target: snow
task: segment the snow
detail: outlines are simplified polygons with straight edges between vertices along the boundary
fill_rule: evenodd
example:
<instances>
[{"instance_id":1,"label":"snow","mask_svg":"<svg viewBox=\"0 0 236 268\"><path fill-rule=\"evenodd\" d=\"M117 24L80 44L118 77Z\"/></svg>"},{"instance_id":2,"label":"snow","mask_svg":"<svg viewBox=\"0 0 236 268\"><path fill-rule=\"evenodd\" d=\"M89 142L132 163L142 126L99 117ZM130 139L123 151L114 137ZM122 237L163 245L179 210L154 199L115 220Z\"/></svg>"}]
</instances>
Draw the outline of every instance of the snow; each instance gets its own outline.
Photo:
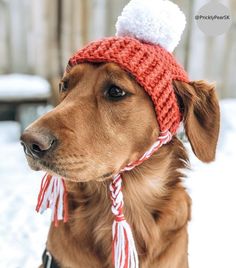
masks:
<instances>
[{"instance_id":1,"label":"snow","mask_svg":"<svg viewBox=\"0 0 236 268\"><path fill-rule=\"evenodd\" d=\"M235 211L236 197L235 191L236 189L236 177L235 173L236 155L236 116L236 99L230 99L221 101L221 127L216 159L212 164L202 164L191 152L191 163L192 169L186 182L191 197L193 202L192 209L192 220L189 225L189 255L191 268L210 268L208 267L220 268L224 267L231 268L236 267L235 242L236 244L236 215Z\"/></svg>"},{"instance_id":2,"label":"snow","mask_svg":"<svg viewBox=\"0 0 236 268\"><path fill-rule=\"evenodd\" d=\"M0 100L3 101L20 100L25 99L23 100L37 99L41 100L42 99L46 99L50 97L50 84L44 79L38 76L21 74L10 74L8 75L1 75L0 78Z\"/></svg>"},{"instance_id":3,"label":"snow","mask_svg":"<svg viewBox=\"0 0 236 268\"><path fill-rule=\"evenodd\" d=\"M189 225L189 259L191 268L210 268L208 267L220 268L224 267L231 268L236 267L235 240L236 242L236 215L235 211L236 197L235 191L236 185L235 165L236 161L236 117L232 116L236 114L236 100L221 100L221 112L222 124L216 160L210 164L202 164L191 152L189 144L186 144L190 154L192 169L188 174L185 184L193 200L192 213L192 220ZM15 268L28 268L37 267L40 263L41 255L45 245L50 219L50 210L41 216L35 212L35 204L41 179L43 172L33 172L28 167L21 147L18 141L20 133L20 126L15 122L0 122L0 146L1 150L0 159L0 179L1 183L0 196L0 210L1 214L0 221L0 267Z\"/></svg>"},{"instance_id":4,"label":"snow","mask_svg":"<svg viewBox=\"0 0 236 268\"><path fill-rule=\"evenodd\" d=\"M19 145L20 126L14 122L0 122L0 146L1 150L0 159L0 179L1 183L0 194L0 257L0 267L7 268L17 268L38 267L40 263L40 255L43 249L48 229L49 218L47 214L40 216L35 213L35 200L39 188L40 180L42 173L33 172L28 167L20 143Z\"/></svg>"}]
</instances>

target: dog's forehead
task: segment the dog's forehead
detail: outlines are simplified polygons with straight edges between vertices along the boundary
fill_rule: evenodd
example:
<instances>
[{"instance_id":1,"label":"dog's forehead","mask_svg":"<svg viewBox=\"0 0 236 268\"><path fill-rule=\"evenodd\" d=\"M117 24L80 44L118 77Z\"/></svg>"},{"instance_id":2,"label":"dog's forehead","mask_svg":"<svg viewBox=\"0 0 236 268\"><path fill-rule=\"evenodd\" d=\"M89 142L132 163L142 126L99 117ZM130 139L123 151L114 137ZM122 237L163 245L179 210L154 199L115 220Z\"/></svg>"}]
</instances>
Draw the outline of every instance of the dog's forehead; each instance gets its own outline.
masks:
<instances>
[{"instance_id":1,"label":"dog's forehead","mask_svg":"<svg viewBox=\"0 0 236 268\"><path fill-rule=\"evenodd\" d=\"M119 65L115 63L105 62L100 62L96 63L92 62L88 62L84 63L80 63L74 66L70 71L71 72L65 72L62 80L69 79L74 79L78 80L83 76L87 74L87 75L91 76L91 75L96 73L98 75L102 73L103 74L107 74L105 75L109 78L116 79L128 78L134 80L136 80L135 79L132 74L122 69Z\"/></svg>"},{"instance_id":2,"label":"dog's forehead","mask_svg":"<svg viewBox=\"0 0 236 268\"><path fill-rule=\"evenodd\" d=\"M72 68L69 72L65 71L63 76L62 80L74 79L78 79L82 77L84 74L89 72L91 74L96 70L96 65L97 67L99 66L94 64L88 63L81 63L72 67Z\"/></svg>"},{"instance_id":3,"label":"dog's forehead","mask_svg":"<svg viewBox=\"0 0 236 268\"><path fill-rule=\"evenodd\" d=\"M94 93L99 92L101 88L105 89L107 87L111 85L115 85L119 87L127 90L134 95L138 93L142 95L142 90L138 90L142 88L137 82L135 78L128 72L122 69L118 64L114 63L91 63L85 62L87 63L80 63L74 66L70 71L65 73L62 79L63 82L69 81L69 86L72 90L72 88L80 88L80 94L84 93L88 94L89 92L91 93L94 89Z\"/></svg>"}]
</instances>

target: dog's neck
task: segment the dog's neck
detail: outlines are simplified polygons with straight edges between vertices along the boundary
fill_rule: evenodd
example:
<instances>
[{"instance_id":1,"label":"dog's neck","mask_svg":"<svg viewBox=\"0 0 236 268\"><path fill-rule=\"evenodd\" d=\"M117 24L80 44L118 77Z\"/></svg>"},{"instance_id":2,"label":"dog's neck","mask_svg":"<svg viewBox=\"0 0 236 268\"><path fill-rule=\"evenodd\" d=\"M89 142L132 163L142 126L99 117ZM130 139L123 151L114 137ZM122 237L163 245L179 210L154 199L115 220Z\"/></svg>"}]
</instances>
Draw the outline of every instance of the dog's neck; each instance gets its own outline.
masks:
<instances>
[{"instance_id":1,"label":"dog's neck","mask_svg":"<svg viewBox=\"0 0 236 268\"><path fill-rule=\"evenodd\" d=\"M183 176L180 170L186 167L186 165L188 158L182 145L175 137L171 144L162 147L151 157L142 164L131 171L122 173L123 180L124 210L125 217L130 224L135 228L135 225L147 230L152 222L155 223L166 211L166 205L169 204L169 200L176 191L176 188L182 189L180 182ZM96 211L98 219L101 212L106 213L111 222L113 216L111 212L111 202L109 194L109 187L110 181L108 180L103 182L92 182L80 183L76 185L73 184L71 199L71 209L75 209L78 208L78 222L80 217L79 213L80 209L80 206L89 206L97 203ZM86 208L88 215L89 213L89 208ZM171 149L175 146L175 150Z\"/></svg>"},{"instance_id":2,"label":"dog's neck","mask_svg":"<svg viewBox=\"0 0 236 268\"><path fill-rule=\"evenodd\" d=\"M181 184L181 178L183 176L180 170L186 167L188 158L182 145L175 137L170 143L162 147L146 161L131 171L122 173L123 185L122 189L124 197L124 214L127 221L130 225L133 233L138 252L143 256L150 254L157 256L161 254L170 243L168 235L185 226L189 217L189 207L190 201ZM86 247L92 247L93 252L96 252L101 260L107 259L106 252L110 257L111 251L111 230L113 219L113 215L111 211L111 202L109 190L110 180L102 182L72 183L68 183L69 197L69 211L70 215L69 226L74 238L84 242ZM157 249L157 241L163 246Z\"/></svg>"}]
</instances>

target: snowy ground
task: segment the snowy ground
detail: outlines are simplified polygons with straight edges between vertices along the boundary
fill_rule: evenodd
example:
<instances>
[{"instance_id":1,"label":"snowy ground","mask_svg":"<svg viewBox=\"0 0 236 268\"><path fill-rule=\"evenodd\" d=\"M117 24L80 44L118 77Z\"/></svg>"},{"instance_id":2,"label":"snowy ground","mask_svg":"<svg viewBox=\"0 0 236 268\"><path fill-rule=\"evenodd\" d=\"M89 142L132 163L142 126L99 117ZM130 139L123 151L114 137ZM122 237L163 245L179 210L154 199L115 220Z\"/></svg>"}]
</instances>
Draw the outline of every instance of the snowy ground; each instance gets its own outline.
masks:
<instances>
[{"instance_id":1,"label":"snowy ground","mask_svg":"<svg viewBox=\"0 0 236 268\"><path fill-rule=\"evenodd\" d=\"M236 203L236 171L235 167L236 163L236 116L236 100L226 100L221 102L222 114L222 127L216 161L210 164L203 164L199 161L191 154L192 169L186 182L186 185L193 200L193 207L192 220L189 226L189 250L190 268L232 268L236 267L236 256L235 252L236 236L236 215L235 211ZM35 267L39 264L47 233L50 217L50 212L41 215L36 214L34 210L41 177L43 173L33 172L28 167L22 149L18 141L20 129L18 125L12 122L8 123L0 122L0 146L1 150L0 159L0 179L1 183L0 194L0 268L31 268Z\"/></svg>"},{"instance_id":2,"label":"snowy ground","mask_svg":"<svg viewBox=\"0 0 236 268\"><path fill-rule=\"evenodd\" d=\"M1 150L0 159L0 183L1 181L0 195L0 267L5 268L29 268L38 267L41 252L44 246L45 239L47 232L47 215L40 216L34 212L35 206L36 198L42 174L31 171L28 167L19 142L19 135L20 131L19 126L15 123L8 123L0 122L0 146Z\"/></svg>"},{"instance_id":3,"label":"snowy ground","mask_svg":"<svg viewBox=\"0 0 236 268\"><path fill-rule=\"evenodd\" d=\"M235 211L236 207L236 116L236 100L225 100L221 102L221 130L217 153L216 161L210 164L203 164L199 161L191 154L191 159L192 169L186 182L188 189L193 201L192 214L192 220L189 226L190 239L189 244L190 268L236 268L236 256L235 252L236 246L236 215Z\"/></svg>"}]
</instances>

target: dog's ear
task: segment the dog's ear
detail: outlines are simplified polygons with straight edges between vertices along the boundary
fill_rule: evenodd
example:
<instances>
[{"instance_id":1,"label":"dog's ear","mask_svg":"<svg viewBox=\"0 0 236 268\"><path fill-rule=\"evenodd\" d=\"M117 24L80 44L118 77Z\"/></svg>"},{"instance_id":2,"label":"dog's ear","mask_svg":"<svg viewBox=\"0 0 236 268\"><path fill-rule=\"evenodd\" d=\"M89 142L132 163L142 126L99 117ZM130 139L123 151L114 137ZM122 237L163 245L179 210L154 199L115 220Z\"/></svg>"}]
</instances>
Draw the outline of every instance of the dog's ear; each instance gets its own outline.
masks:
<instances>
[{"instance_id":1,"label":"dog's ear","mask_svg":"<svg viewBox=\"0 0 236 268\"><path fill-rule=\"evenodd\" d=\"M201 161L206 162L214 161L217 142L219 133L220 117L219 104L217 99L214 85L213 85L201 80L202 81L195 81L187 83L182 82L178 81L173 81L173 85L180 107L183 117L183 121L186 134L189 140L194 153Z\"/></svg>"}]
</instances>

